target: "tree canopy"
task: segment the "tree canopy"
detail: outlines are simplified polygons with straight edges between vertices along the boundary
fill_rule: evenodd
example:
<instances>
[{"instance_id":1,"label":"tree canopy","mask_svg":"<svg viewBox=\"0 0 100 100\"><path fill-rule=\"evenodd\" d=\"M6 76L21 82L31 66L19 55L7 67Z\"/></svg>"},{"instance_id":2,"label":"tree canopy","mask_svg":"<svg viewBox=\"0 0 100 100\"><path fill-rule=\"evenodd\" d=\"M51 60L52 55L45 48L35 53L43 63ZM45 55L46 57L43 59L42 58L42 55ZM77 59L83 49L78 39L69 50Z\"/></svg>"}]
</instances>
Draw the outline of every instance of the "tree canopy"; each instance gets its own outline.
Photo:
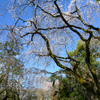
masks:
<instances>
[{"instance_id":1,"label":"tree canopy","mask_svg":"<svg viewBox=\"0 0 100 100\"><path fill-rule=\"evenodd\" d=\"M19 46L20 45L23 50L23 52L21 48L21 54L19 55L23 55L23 59L25 63L29 64L28 60L29 61L33 64L33 68L34 69L30 68L31 75L35 74L42 75L42 73L47 74L57 74L63 71L51 72L47 72L46 69L48 67L54 66L58 67L64 71L65 73L69 73L76 79L79 84L85 88L88 93L92 94L94 99L98 98L99 100L100 98L100 83L99 74L98 74L100 70L99 67L100 47L100 14L100 7L99 3L93 0L41 0L11 0L8 2L4 2L8 4L8 6L2 5L5 12L5 17L7 12L8 13L13 16L12 17L12 23L1 25L0 29L2 38L11 37L15 40L19 40L20 42ZM43 70L42 71L40 67L37 68L37 66L42 66ZM10 52L9 51L9 47L7 50L8 54L12 53ZM13 50L17 50L13 44ZM16 52L12 52L13 55L16 55ZM4 12L2 13L1 11L1 16L3 16ZM6 43L10 46L8 42ZM78 45L77 43L78 40ZM7 56L6 52L5 53Z\"/></svg>"}]
</instances>

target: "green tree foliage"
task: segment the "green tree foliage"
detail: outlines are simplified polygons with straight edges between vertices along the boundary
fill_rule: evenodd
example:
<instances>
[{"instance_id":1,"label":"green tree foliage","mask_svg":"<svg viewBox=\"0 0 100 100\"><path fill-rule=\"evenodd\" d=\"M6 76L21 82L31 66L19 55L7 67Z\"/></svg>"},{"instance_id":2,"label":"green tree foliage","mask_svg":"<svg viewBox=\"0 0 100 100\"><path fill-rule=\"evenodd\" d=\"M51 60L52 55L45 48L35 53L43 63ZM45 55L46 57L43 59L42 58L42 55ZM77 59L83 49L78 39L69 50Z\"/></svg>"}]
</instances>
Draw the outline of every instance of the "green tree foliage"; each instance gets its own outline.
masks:
<instances>
[{"instance_id":1,"label":"green tree foliage","mask_svg":"<svg viewBox=\"0 0 100 100\"><path fill-rule=\"evenodd\" d=\"M65 71L62 71L62 73L66 73L66 76L64 77L57 76L56 74L51 75L50 80L53 81L53 85L54 87L54 82L57 80L59 80L59 89L57 91L57 95L56 93L58 100L64 100L68 99L68 100L72 99L83 100L89 100L93 99L93 94L87 92L87 90L80 84L78 82L75 78L74 76L69 73ZM72 68L74 70L79 74L80 74L82 78L88 82L93 85L95 91L95 86L91 75L90 71L89 71L85 61L86 59L85 43L83 41L79 40L77 43L76 49L74 51L68 52L69 56L75 59L75 60L79 60L81 63L78 67L78 68ZM94 45L100 41L95 41L93 44L93 39L90 44L90 50L91 48L90 54L91 66L93 66L93 68L97 73L97 75L100 82L100 80L99 75L100 77L100 70L99 72L100 66L99 68L99 63L98 59L100 54L99 47L98 45ZM71 64L74 65L74 67L75 67L75 63L72 60Z\"/></svg>"},{"instance_id":2,"label":"green tree foliage","mask_svg":"<svg viewBox=\"0 0 100 100\"><path fill-rule=\"evenodd\" d=\"M22 74L23 69L23 65L21 61L16 58L16 56L20 55L19 54L19 50L20 48L18 47L19 41L9 40L11 41L5 41L4 43L0 43L0 81L1 79L0 84L0 99L3 100L19 100L18 86L20 86L20 83L18 83L18 78L16 77L20 77Z\"/></svg>"},{"instance_id":3,"label":"green tree foliage","mask_svg":"<svg viewBox=\"0 0 100 100\"><path fill-rule=\"evenodd\" d=\"M57 95L57 100L71 100L69 99L75 100L73 99L82 100L88 100L89 96L89 94L87 97L87 93L84 87L81 86L77 81L71 74L67 74L66 77L62 77L62 79L59 75L59 78L56 79L59 80L59 89L55 91L57 91L56 97Z\"/></svg>"},{"instance_id":4,"label":"green tree foliage","mask_svg":"<svg viewBox=\"0 0 100 100\"><path fill-rule=\"evenodd\" d=\"M92 77L87 65L86 64L87 59L86 58L86 48L85 50L86 46L85 48L85 42L84 42L80 40L77 42L77 44L76 49L74 51L68 52L69 56L73 58L78 61L80 61L80 66L79 64L78 69L75 65L77 64L72 61L71 64L74 65L73 70L77 71L77 73L78 73L84 78L89 78L91 76ZM93 45L93 39L90 44L90 59L92 68L96 71L99 71L99 63L98 59L100 55L99 46L95 44L99 42L100 41L95 41Z\"/></svg>"},{"instance_id":5,"label":"green tree foliage","mask_svg":"<svg viewBox=\"0 0 100 100\"><path fill-rule=\"evenodd\" d=\"M97 2L100 1L100 0L96 0Z\"/></svg>"}]
</instances>

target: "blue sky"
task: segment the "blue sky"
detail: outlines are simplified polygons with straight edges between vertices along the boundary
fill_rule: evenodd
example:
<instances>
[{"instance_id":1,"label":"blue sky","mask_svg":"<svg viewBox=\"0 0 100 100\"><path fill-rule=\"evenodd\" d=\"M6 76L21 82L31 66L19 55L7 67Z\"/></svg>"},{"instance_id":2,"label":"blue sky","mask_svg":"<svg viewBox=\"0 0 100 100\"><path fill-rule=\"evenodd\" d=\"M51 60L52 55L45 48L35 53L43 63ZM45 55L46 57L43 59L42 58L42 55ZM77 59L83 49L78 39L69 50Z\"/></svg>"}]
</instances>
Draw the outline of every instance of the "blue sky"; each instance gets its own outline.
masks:
<instances>
[{"instance_id":1,"label":"blue sky","mask_svg":"<svg viewBox=\"0 0 100 100\"><path fill-rule=\"evenodd\" d=\"M0 16L0 25L5 25L3 24L9 25L13 25L14 24L16 20L12 19L12 15L10 13L6 13L2 16ZM4 8L2 7L7 6L7 2L8 4L10 0L0 0L0 9L1 9L0 13L4 13ZM55 63L55 68L51 63L51 66L46 68L46 70L50 72L54 72L60 69L60 68L56 66L56 65ZM28 61L31 63L25 64L25 67L32 67L33 65L32 64L32 60ZM37 65L34 65L39 67L36 68L44 69L42 66L38 66L38 63ZM17 57L18 59L18 56ZM28 66L28 64L29 64L29 65Z\"/></svg>"}]
</instances>

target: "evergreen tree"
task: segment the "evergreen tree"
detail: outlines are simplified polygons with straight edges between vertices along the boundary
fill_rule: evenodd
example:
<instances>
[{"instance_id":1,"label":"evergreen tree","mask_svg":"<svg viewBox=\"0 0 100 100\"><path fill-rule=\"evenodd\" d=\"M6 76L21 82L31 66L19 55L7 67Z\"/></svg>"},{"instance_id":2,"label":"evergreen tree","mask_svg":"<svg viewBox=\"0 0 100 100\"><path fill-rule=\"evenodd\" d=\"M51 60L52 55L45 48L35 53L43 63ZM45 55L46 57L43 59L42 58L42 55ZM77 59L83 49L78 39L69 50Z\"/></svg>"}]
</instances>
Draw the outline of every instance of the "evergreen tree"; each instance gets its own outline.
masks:
<instances>
[{"instance_id":1,"label":"evergreen tree","mask_svg":"<svg viewBox=\"0 0 100 100\"><path fill-rule=\"evenodd\" d=\"M18 81L17 77L21 76L23 72L23 63L18 59L17 59L16 55L17 57L20 53L20 48L18 46L19 42L17 39L16 43L14 40L9 40L11 41L5 41L4 43L0 43L0 81L1 79L0 84L0 99L5 100L19 100L18 85L20 85L20 83L18 83ZM11 98L13 99L10 99Z\"/></svg>"}]
</instances>

